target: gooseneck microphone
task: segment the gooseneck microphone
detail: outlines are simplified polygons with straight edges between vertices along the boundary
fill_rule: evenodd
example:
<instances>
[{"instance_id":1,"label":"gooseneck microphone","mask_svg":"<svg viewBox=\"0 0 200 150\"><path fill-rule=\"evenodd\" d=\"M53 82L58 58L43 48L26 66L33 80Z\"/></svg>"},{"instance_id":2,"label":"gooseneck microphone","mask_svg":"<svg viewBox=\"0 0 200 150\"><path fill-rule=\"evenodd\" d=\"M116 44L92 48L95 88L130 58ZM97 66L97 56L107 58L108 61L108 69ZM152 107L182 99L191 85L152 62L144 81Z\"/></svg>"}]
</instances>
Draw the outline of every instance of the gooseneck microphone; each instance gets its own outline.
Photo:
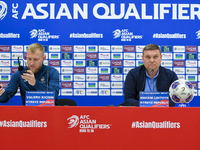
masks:
<instances>
[{"instance_id":1,"label":"gooseneck microphone","mask_svg":"<svg viewBox=\"0 0 200 150\"><path fill-rule=\"evenodd\" d=\"M153 92L154 90L154 69L151 70L153 81Z\"/></svg>"},{"instance_id":2,"label":"gooseneck microphone","mask_svg":"<svg viewBox=\"0 0 200 150\"><path fill-rule=\"evenodd\" d=\"M19 56L18 58L18 65L19 65L18 69L19 71L23 71L24 69L24 67L20 65Z\"/></svg>"}]
</instances>

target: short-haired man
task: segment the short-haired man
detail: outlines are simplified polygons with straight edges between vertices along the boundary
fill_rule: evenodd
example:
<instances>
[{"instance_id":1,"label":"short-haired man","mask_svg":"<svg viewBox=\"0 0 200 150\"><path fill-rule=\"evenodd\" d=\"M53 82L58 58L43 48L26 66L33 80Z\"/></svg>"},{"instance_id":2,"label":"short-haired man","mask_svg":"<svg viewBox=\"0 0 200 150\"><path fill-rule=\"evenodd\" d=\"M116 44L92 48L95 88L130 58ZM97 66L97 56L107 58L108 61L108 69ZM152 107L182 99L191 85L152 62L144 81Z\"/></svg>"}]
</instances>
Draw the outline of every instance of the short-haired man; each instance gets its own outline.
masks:
<instances>
[{"instance_id":1,"label":"short-haired man","mask_svg":"<svg viewBox=\"0 0 200 150\"><path fill-rule=\"evenodd\" d=\"M44 50L43 46L38 43L33 43L28 47L27 52L27 57L28 71L26 67L23 71L19 71L18 71L13 74L11 79L8 85L5 89L3 89L3 85L1 83L0 94L0 102L5 103L15 95L18 89L19 86L20 88L20 92L22 100L22 104L25 105L25 97L26 91L46 91L48 88L48 91L54 91L55 93L55 105L58 105L57 97L59 92L59 73L55 68L48 66L44 65L43 63L46 58L44 54ZM23 72L26 70L27 70L27 72Z\"/></svg>"},{"instance_id":2,"label":"short-haired man","mask_svg":"<svg viewBox=\"0 0 200 150\"><path fill-rule=\"evenodd\" d=\"M126 78L124 88L124 97L125 105L128 106L139 106L139 92L142 91L164 91L168 92L170 86L174 81L178 79L177 75L172 71L161 66L160 66L162 59L161 51L159 46L155 44L150 44L145 46L143 50L143 54L142 58L144 65L142 65L131 70L129 72ZM172 106L176 105L172 102L174 101L169 100L169 106Z\"/></svg>"}]
</instances>

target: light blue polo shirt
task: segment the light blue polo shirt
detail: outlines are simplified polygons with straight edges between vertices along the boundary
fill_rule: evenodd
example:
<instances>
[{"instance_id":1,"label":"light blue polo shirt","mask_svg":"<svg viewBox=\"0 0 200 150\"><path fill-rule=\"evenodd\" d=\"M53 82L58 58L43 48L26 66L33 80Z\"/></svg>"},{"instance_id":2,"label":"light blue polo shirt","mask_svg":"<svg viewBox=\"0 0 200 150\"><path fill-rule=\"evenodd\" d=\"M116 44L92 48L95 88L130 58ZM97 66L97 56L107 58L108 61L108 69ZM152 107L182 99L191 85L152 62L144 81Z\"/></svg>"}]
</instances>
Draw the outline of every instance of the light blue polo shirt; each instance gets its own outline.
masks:
<instances>
[{"instance_id":1,"label":"light blue polo shirt","mask_svg":"<svg viewBox=\"0 0 200 150\"><path fill-rule=\"evenodd\" d=\"M145 90L143 91L153 91L153 80L148 74L146 70L146 79ZM159 75L159 69L155 77L154 78L154 91L157 92L156 84L158 73Z\"/></svg>"}]
</instances>

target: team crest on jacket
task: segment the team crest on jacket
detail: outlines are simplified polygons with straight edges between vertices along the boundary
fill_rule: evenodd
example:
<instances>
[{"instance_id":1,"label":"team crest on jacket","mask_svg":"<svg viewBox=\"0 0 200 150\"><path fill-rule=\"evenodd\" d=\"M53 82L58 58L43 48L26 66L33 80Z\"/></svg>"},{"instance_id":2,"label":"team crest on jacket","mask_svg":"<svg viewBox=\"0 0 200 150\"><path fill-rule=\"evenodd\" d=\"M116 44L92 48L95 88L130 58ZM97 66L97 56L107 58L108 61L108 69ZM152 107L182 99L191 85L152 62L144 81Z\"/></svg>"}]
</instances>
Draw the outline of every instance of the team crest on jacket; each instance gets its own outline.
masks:
<instances>
[{"instance_id":1,"label":"team crest on jacket","mask_svg":"<svg viewBox=\"0 0 200 150\"><path fill-rule=\"evenodd\" d=\"M45 78L43 77L41 77L40 81L43 83L45 83Z\"/></svg>"}]
</instances>

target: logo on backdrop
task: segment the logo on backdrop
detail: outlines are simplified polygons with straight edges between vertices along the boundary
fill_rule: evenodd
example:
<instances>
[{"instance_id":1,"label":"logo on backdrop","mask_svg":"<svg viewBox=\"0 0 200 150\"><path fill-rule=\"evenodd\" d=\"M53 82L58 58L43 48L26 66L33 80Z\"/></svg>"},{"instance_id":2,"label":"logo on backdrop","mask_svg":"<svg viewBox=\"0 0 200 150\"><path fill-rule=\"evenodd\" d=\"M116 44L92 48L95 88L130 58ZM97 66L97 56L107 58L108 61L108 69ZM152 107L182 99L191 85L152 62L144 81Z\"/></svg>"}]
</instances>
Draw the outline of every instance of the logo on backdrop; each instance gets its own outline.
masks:
<instances>
[{"instance_id":1,"label":"logo on backdrop","mask_svg":"<svg viewBox=\"0 0 200 150\"><path fill-rule=\"evenodd\" d=\"M0 2L0 18L1 20L4 19L5 15L6 17L7 11L7 4L5 2L1 1Z\"/></svg>"},{"instance_id":2,"label":"logo on backdrop","mask_svg":"<svg viewBox=\"0 0 200 150\"><path fill-rule=\"evenodd\" d=\"M113 36L114 39L119 38L121 37L121 41L132 41L132 39L142 39L143 36L141 35L134 35L133 32L129 32L128 29L124 29L120 30L121 29L117 29L112 32L114 37Z\"/></svg>"},{"instance_id":3,"label":"logo on backdrop","mask_svg":"<svg viewBox=\"0 0 200 150\"><path fill-rule=\"evenodd\" d=\"M79 132L86 133L92 133L95 131L93 130L101 129L99 130L105 129L109 129L111 128L111 124L98 124L96 119L92 119L91 120L90 115L80 115L80 117L76 115L73 115L67 119L69 127L68 125L68 128L74 128L78 126L79 124Z\"/></svg>"},{"instance_id":4,"label":"logo on backdrop","mask_svg":"<svg viewBox=\"0 0 200 150\"><path fill-rule=\"evenodd\" d=\"M195 39L200 39L200 30L196 32L196 34L197 38Z\"/></svg>"},{"instance_id":5,"label":"logo on backdrop","mask_svg":"<svg viewBox=\"0 0 200 150\"><path fill-rule=\"evenodd\" d=\"M45 29L40 29L36 30L38 29L34 29L29 32L30 34L30 39L37 38L38 36L38 41L48 41L49 39L53 39L54 40L59 39L59 36L61 35L51 35L50 32L46 32Z\"/></svg>"}]
</instances>

